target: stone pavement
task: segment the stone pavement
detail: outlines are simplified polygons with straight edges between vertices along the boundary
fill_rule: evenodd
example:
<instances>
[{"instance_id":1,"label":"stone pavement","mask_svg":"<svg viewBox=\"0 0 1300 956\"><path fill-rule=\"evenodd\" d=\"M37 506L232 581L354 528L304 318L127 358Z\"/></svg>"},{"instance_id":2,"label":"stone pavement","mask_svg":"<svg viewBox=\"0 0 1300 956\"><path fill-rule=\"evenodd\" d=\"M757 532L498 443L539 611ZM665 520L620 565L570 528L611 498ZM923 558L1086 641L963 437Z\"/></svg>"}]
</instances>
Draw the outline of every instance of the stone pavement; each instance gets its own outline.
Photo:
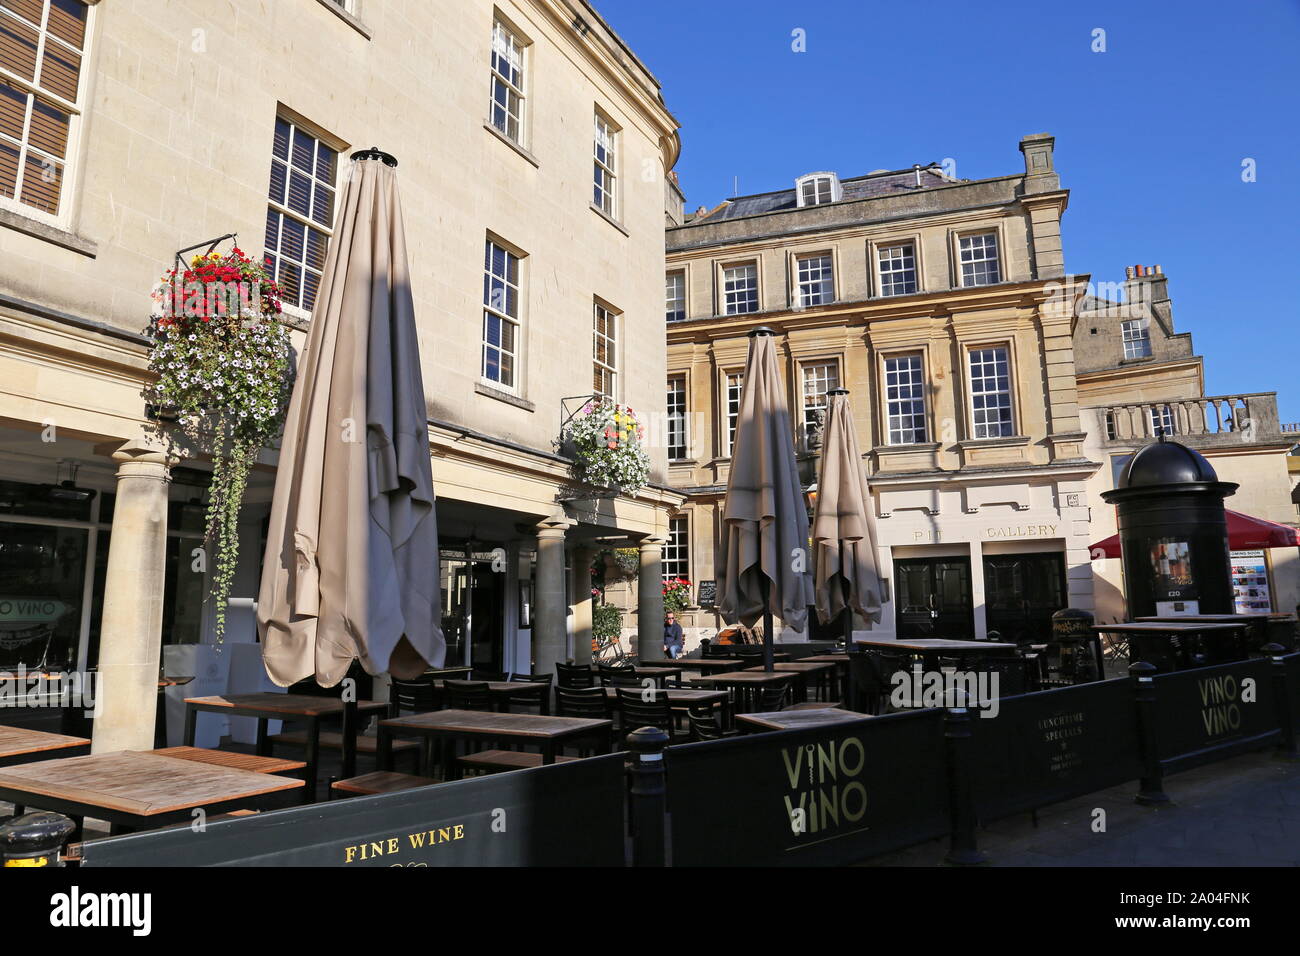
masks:
<instances>
[{"instance_id":1,"label":"stone pavement","mask_svg":"<svg viewBox=\"0 0 1300 956\"><path fill-rule=\"evenodd\" d=\"M1136 782L1041 809L1036 828L1027 812L998 821L977 830L977 840L993 866L1066 866L1070 867L1141 866L1300 866L1300 763L1277 760L1269 753L1253 753L1165 778L1164 789L1174 803L1156 810L1135 804ZM942 863L947 841L934 841L864 862L863 866L933 866ZM1105 832L1092 832L1094 809L1105 810Z\"/></svg>"}]
</instances>

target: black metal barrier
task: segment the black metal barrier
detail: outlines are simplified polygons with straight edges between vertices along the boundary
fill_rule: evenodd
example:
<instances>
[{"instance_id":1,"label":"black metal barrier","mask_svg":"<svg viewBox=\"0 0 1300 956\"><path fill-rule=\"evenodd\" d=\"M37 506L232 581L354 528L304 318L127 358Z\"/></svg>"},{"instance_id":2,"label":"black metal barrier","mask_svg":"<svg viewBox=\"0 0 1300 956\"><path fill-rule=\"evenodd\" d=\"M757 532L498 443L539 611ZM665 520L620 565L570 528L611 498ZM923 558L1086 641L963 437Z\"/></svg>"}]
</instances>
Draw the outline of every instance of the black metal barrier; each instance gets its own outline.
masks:
<instances>
[{"instance_id":1,"label":"black metal barrier","mask_svg":"<svg viewBox=\"0 0 1300 956\"><path fill-rule=\"evenodd\" d=\"M932 709L819 728L793 730L677 746L668 750L667 775L671 861L675 865L827 865L857 860L943 835L949 831L950 810L945 769L944 711Z\"/></svg>"},{"instance_id":2,"label":"black metal barrier","mask_svg":"<svg viewBox=\"0 0 1300 956\"><path fill-rule=\"evenodd\" d=\"M915 710L851 722L666 747L667 735L647 728L630 735L630 755L618 754L442 784L398 793L351 799L83 843L81 865L537 866L710 865L835 865L852 863L948 834L950 863L978 863L977 824L1138 780L1138 803L1164 804L1163 776L1271 745L1280 757L1295 759L1300 728L1300 655L1269 644L1268 657L1161 675L1142 661L1129 668L1131 677L1008 697L991 706ZM7 860L58 859L58 845L68 834L56 814L36 813L0 823L0 848Z\"/></svg>"},{"instance_id":3,"label":"black metal barrier","mask_svg":"<svg viewBox=\"0 0 1300 956\"><path fill-rule=\"evenodd\" d=\"M622 866L626 863L624 754L612 755L474 778L389 794L345 799L209 823L197 833L192 825L83 843L82 866Z\"/></svg>"}]
</instances>

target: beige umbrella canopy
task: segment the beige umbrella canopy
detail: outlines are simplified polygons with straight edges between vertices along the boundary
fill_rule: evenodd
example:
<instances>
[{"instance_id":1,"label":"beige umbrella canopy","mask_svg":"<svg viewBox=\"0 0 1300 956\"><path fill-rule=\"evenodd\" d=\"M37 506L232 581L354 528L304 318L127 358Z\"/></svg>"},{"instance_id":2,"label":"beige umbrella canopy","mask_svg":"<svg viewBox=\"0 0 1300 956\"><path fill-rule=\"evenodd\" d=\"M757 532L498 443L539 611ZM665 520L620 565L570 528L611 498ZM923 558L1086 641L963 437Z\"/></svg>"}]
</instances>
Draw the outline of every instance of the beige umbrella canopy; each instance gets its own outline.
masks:
<instances>
[{"instance_id":1,"label":"beige umbrella canopy","mask_svg":"<svg viewBox=\"0 0 1300 956\"><path fill-rule=\"evenodd\" d=\"M326 259L320 291L289 409L275 484L257 613L266 671L282 687L314 675L321 686L335 686L357 658L368 673L410 677L444 662L445 643L441 630L437 535L424 392L394 158L372 149L355 154L337 225Z\"/></svg>"},{"instance_id":2,"label":"beige umbrella canopy","mask_svg":"<svg viewBox=\"0 0 1300 956\"><path fill-rule=\"evenodd\" d=\"M771 670L772 614L778 615L787 625L800 630L806 624L807 607L813 603L806 507L797 471L791 423L778 370L772 330L761 328L751 331L723 514L722 539L715 566L721 592L719 609L727 623L739 621L750 628L763 616L767 668Z\"/></svg>"},{"instance_id":3,"label":"beige umbrella canopy","mask_svg":"<svg viewBox=\"0 0 1300 956\"><path fill-rule=\"evenodd\" d=\"M828 623L847 607L878 624L881 612L881 591L868 514L869 500L847 390L836 389L829 392L820 461L815 511L812 530L817 612L822 623ZM846 640L850 635L851 624L846 623Z\"/></svg>"}]
</instances>

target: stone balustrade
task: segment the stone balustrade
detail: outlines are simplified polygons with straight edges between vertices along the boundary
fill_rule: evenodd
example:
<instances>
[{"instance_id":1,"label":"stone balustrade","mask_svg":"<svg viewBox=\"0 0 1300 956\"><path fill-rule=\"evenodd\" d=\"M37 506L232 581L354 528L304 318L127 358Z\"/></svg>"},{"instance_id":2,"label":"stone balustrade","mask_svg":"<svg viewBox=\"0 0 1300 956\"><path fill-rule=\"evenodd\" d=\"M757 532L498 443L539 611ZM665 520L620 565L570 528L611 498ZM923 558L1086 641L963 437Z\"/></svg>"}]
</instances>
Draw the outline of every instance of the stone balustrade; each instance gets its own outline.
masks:
<instances>
[{"instance_id":1,"label":"stone balustrade","mask_svg":"<svg viewBox=\"0 0 1300 956\"><path fill-rule=\"evenodd\" d=\"M1218 445L1277 442L1284 440L1283 434L1296 426L1284 426L1279 422L1276 392L1260 393L1202 397L1191 399L1106 406L1098 409L1100 424L1104 429L1103 438L1107 444L1130 444L1148 441L1158 437L1158 429L1163 429L1165 436L1198 445Z\"/></svg>"}]
</instances>

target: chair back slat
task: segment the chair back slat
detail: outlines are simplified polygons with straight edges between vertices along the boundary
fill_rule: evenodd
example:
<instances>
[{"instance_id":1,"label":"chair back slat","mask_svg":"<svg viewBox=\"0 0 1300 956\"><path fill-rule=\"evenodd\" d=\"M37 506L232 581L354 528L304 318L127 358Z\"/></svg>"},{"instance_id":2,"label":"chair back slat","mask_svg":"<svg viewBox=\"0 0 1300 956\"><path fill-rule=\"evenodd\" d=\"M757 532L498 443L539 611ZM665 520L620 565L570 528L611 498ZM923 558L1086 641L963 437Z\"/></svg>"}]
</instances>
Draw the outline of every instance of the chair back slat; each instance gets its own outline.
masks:
<instances>
[{"instance_id":1,"label":"chair back slat","mask_svg":"<svg viewBox=\"0 0 1300 956\"><path fill-rule=\"evenodd\" d=\"M658 728L667 733L671 743L675 734L675 722L667 694L662 692L656 693L651 700L646 700L641 690L620 687L617 691L619 709L622 715L622 729L625 734L641 727L649 726Z\"/></svg>"},{"instance_id":2,"label":"chair back slat","mask_svg":"<svg viewBox=\"0 0 1300 956\"><path fill-rule=\"evenodd\" d=\"M395 704L399 713L422 713L437 710L439 705L439 694L431 677L423 677L413 680L404 680L393 678L391 682L391 699Z\"/></svg>"},{"instance_id":3,"label":"chair back slat","mask_svg":"<svg viewBox=\"0 0 1300 956\"><path fill-rule=\"evenodd\" d=\"M610 719L610 702L603 688L569 688L562 686L556 688L556 708L558 716L601 719Z\"/></svg>"},{"instance_id":4,"label":"chair back slat","mask_svg":"<svg viewBox=\"0 0 1300 956\"><path fill-rule=\"evenodd\" d=\"M582 665L571 665L557 661L556 666L557 676L556 683L558 688L590 688L596 685L596 676L589 666Z\"/></svg>"},{"instance_id":5,"label":"chair back slat","mask_svg":"<svg viewBox=\"0 0 1300 956\"><path fill-rule=\"evenodd\" d=\"M447 704L450 709L489 711L493 709L491 696L487 682L483 682L460 680L445 680L444 684L447 694Z\"/></svg>"}]
</instances>

